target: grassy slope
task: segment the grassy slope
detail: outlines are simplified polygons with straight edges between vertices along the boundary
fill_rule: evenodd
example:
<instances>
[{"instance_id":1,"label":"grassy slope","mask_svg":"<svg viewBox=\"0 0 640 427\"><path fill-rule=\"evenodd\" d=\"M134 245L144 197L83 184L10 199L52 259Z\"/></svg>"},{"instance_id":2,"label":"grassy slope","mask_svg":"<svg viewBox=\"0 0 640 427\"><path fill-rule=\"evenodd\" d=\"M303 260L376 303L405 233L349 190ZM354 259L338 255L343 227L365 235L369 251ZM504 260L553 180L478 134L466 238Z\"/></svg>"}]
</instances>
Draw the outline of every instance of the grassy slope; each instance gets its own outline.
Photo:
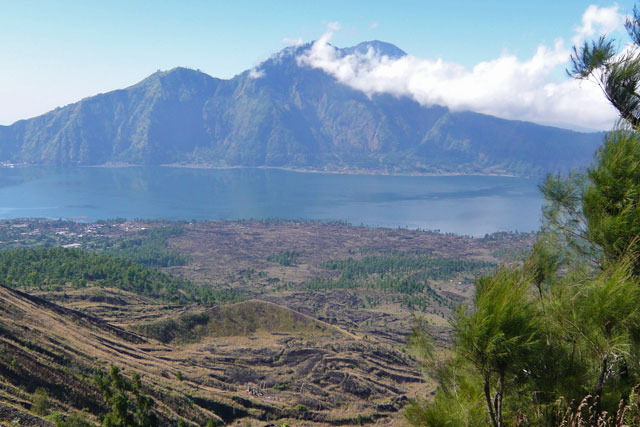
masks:
<instances>
[{"instance_id":1,"label":"grassy slope","mask_svg":"<svg viewBox=\"0 0 640 427\"><path fill-rule=\"evenodd\" d=\"M87 408L91 414L96 415L104 411L101 395L90 379L96 368L107 369L112 363L123 367L127 374L135 371L144 373L143 380L145 391L153 395L158 401L157 409L164 422L183 416L203 422L214 415L209 411L199 407L188 408L176 399L185 396L186 388L175 389L171 381L165 380L164 375L175 376L176 369L152 353L162 348L137 335L82 313L59 306L21 292L0 286L0 323L2 330L0 341L1 402L22 409L29 409L35 389L42 386L49 394L53 410L66 411ZM171 397L172 388L176 396Z\"/></svg>"},{"instance_id":2,"label":"grassy slope","mask_svg":"<svg viewBox=\"0 0 640 427\"><path fill-rule=\"evenodd\" d=\"M132 333L91 316L6 287L0 287L0 406L27 413L33 401L36 388L41 387L48 391L52 405L50 411L69 412L87 408L94 418L104 410L101 397L90 378L97 368L107 370L110 364L121 366L127 375L135 371L143 374L144 391L156 400L156 409L165 425L174 425L180 417L203 425L211 417L233 424L244 418L293 420L303 418L322 424L327 422L356 423L357 415L374 418L385 417L397 410L393 405L393 397L421 384L406 356L385 347L347 337L335 338L342 334L329 326L269 303L253 301L210 312L216 318L212 325L233 325L231 331L264 331L287 324L295 333L260 334L222 339L202 338L196 344L168 346ZM255 395L247 391L251 386L265 390ZM258 327L256 313L268 320ZM373 369L381 374L378 379L369 378ZM297 410L295 405L303 405L308 411Z\"/></svg>"},{"instance_id":3,"label":"grassy slope","mask_svg":"<svg viewBox=\"0 0 640 427\"><path fill-rule=\"evenodd\" d=\"M167 343L176 342L180 343L201 341L211 337L247 336L263 333L289 333L307 335L326 333L342 334L338 329L330 325L289 309L268 302L253 300L234 304L214 307L203 311L185 314L178 317L139 325L136 329L141 333Z\"/></svg>"}]
</instances>

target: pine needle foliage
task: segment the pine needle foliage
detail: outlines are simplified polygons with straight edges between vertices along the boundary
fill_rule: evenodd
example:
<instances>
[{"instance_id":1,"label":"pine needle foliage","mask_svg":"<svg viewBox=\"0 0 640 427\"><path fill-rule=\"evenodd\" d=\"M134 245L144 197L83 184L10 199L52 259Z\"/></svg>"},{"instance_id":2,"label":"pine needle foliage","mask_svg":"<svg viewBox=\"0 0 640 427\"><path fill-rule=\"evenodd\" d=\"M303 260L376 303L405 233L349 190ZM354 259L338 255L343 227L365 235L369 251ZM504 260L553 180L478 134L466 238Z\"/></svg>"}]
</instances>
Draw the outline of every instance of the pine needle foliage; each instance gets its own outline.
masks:
<instances>
[{"instance_id":1,"label":"pine needle foliage","mask_svg":"<svg viewBox=\"0 0 640 427\"><path fill-rule=\"evenodd\" d=\"M501 268L492 276L482 278L478 280L474 304L475 311L471 313L460 310L453 322L455 349L460 357L470 362L476 372L482 379L484 396L490 421L493 426L498 427L503 425L502 412L505 390L513 380L514 375L526 367L527 361L533 358L543 335L538 310L531 297L529 278L524 275L522 269L513 269Z\"/></svg>"},{"instance_id":2,"label":"pine needle foliage","mask_svg":"<svg viewBox=\"0 0 640 427\"><path fill-rule=\"evenodd\" d=\"M440 365L432 359L428 364L430 375L438 381L439 388L432 403L414 402L407 411L407 418L415 425L483 425L488 421L492 426L505 426L503 415L504 398L514 389L520 387L520 376L537 354L544 340L544 330L542 326L542 316L530 284L531 278L522 268L500 268L494 275L478 279L473 311L462 307L457 312L452 323L454 330L454 344L452 357ZM433 353L430 349L427 330L422 327L415 329L410 342L428 358Z\"/></svg>"},{"instance_id":3,"label":"pine needle foliage","mask_svg":"<svg viewBox=\"0 0 640 427\"><path fill-rule=\"evenodd\" d=\"M587 238L602 248L604 264L614 263L627 253L637 253L639 248L640 222L640 134L633 131L618 130L610 133L597 153L596 162L588 171L588 183L582 197L582 202L587 223ZM634 267L635 273L640 273L640 265Z\"/></svg>"},{"instance_id":4,"label":"pine needle foliage","mask_svg":"<svg viewBox=\"0 0 640 427\"><path fill-rule=\"evenodd\" d=\"M640 425L640 256L640 11L635 8L626 25L632 44L621 53L616 53L614 40L603 37L574 48L570 73L574 78L594 81L621 116L616 129L608 134L592 165L586 172L574 171L567 177L551 174L540 188L545 198L544 223L532 252L520 265L498 269L492 276L478 279L473 311L460 309L452 324L454 330L452 355L448 360L439 362L431 357L429 374L439 385L432 401L414 401L405 413L410 424L425 426L453 426L457 425L603 427ZM414 345L425 346L428 339L413 339ZM479 413L480 402L484 402L484 414ZM422 354L428 356L435 352L430 348Z\"/></svg>"},{"instance_id":5,"label":"pine needle foliage","mask_svg":"<svg viewBox=\"0 0 640 427\"><path fill-rule=\"evenodd\" d=\"M482 384L479 377L471 370L471 366L460 360L451 360L439 368L437 376L439 388L432 400L426 399L420 399L410 402L405 411L405 417L411 425L440 427L451 426L459 426L470 427L486 425L487 411L482 395Z\"/></svg>"}]
</instances>

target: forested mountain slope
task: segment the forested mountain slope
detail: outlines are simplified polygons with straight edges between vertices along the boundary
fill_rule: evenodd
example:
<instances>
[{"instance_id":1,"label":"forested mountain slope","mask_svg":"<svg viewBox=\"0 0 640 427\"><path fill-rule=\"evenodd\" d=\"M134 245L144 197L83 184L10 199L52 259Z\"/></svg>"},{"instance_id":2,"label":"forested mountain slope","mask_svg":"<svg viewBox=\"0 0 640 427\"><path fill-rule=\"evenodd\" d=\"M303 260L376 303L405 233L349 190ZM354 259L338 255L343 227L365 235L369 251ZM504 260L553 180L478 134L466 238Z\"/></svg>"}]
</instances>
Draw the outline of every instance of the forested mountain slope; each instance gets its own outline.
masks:
<instances>
[{"instance_id":1,"label":"forested mountain slope","mask_svg":"<svg viewBox=\"0 0 640 427\"><path fill-rule=\"evenodd\" d=\"M285 48L259 65L228 80L217 79L199 71L181 68L155 73L131 87L91 97L31 119L0 127L0 161L54 165L100 165L110 163L146 164L184 164L214 166L283 167L301 169L387 173L500 173L523 175L536 175L588 165L602 139L602 133L583 133L517 121L505 120L471 112L452 112L440 106L425 107L408 98L385 95L368 96L339 82L323 71L300 64L297 59L310 45ZM397 57L406 54L395 46L381 42L368 42L340 50L342 55L371 47L389 56Z\"/></svg>"}]
</instances>

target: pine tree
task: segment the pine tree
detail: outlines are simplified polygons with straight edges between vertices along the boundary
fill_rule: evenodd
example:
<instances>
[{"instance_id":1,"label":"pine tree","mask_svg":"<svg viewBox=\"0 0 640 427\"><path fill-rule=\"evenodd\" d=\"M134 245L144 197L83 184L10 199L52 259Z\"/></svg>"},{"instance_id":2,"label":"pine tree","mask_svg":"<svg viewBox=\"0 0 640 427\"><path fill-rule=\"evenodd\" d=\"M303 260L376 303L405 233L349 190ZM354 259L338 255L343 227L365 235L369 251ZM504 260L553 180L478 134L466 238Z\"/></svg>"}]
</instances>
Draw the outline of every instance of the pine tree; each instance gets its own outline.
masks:
<instances>
[{"instance_id":1,"label":"pine tree","mask_svg":"<svg viewBox=\"0 0 640 427\"><path fill-rule=\"evenodd\" d=\"M130 380L124 377L117 366L112 365L109 374L99 373L93 378L103 394L105 402L110 406L110 412L105 415L103 422L103 427L158 427L158 420L155 414L151 410L154 402L152 398L142 394L141 377L135 372ZM129 399L129 394L133 395L133 401Z\"/></svg>"}]
</instances>

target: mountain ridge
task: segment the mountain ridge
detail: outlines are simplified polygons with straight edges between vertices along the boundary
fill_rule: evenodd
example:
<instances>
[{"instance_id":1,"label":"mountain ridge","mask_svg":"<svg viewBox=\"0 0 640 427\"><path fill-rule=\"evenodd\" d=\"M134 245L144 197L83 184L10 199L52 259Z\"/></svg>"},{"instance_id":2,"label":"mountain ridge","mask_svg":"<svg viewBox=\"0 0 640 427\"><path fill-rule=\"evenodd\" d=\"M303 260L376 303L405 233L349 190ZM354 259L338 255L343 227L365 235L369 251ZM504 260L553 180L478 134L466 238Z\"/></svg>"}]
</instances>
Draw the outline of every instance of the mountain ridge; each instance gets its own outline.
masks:
<instances>
[{"instance_id":1,"label":"mountain ridge","mask_svg":"<svg viewBox=\"0 0 640 427\"><path fill-rule=\"evenodd\" d=\"M69 166L102 165L116 163L147 165L172 164L223 167L276 167L306 170L425 174L464 173L531 175L565 171L588 164L602 139L602 133L586 133L498 118L471 112L452 112L441 106L426 107L409 98L383 94L371 96L342 84L324 72L299 63L298 58L311 44L284 48L258 65L227 80L219 79L197 70L181 67L156 72L129 87L86 98L36 117L0 127L0 162ZM390 43L371 41L339 50L338 54L365 53L371 49L393 58L407 54Z\"/></svg>"}]
</instances>

